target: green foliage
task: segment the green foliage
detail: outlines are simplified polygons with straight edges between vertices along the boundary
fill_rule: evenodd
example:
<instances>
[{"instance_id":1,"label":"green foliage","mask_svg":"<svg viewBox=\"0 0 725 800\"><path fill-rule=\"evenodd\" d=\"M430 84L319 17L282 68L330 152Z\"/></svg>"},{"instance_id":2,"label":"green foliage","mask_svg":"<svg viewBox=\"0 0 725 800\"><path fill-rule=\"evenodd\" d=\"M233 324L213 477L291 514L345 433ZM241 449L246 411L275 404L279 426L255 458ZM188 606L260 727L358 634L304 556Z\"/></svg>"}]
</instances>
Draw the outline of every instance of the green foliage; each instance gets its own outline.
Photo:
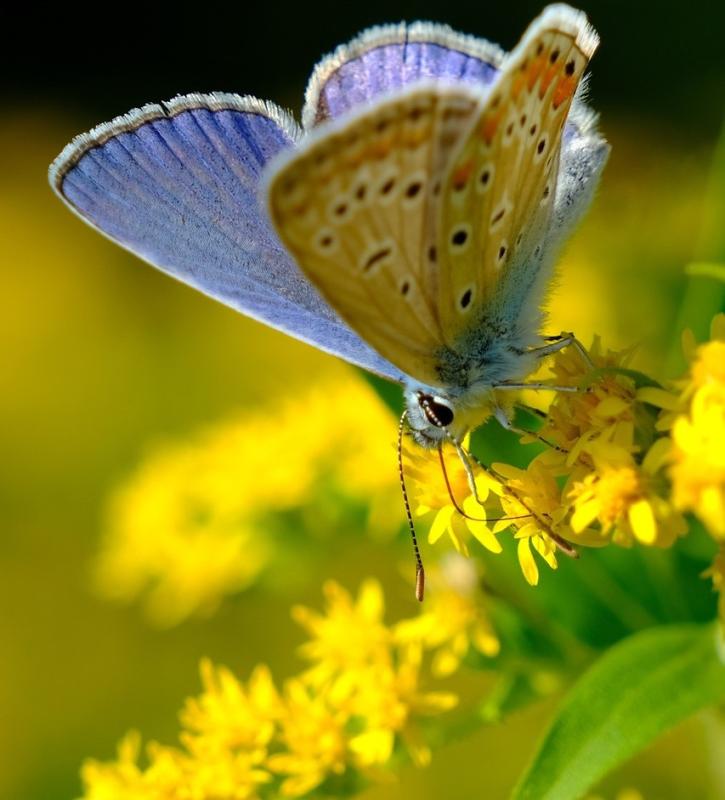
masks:
<instances>
[{"instance_id":1,"label":"green foliage","mask_svg":"<svg viewBox=\"0 0 725 800\"><path fill-rule=\"evenodd\" d=\"M569 694L546 735L532 763L513 795L514 800L575 800L612 769L636 753L676 723L701 709L725 700L725 666L718 650L712 626L663 626L635 634L609 650L581 679Z\"/></svg>"}]
</instances>

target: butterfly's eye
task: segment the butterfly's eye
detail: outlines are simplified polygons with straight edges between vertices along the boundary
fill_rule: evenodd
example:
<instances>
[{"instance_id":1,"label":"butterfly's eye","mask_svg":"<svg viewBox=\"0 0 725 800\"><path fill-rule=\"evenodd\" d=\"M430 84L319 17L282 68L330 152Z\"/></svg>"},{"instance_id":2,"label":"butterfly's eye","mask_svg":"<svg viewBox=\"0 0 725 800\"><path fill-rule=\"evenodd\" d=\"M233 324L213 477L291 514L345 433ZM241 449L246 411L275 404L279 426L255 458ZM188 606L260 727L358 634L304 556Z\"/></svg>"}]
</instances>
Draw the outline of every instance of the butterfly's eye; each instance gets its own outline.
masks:
<instances>
[{"instance_id":1,"label":"butterfly's eye","mask_svg":"<svg viewBox=\"0 0 725 800\"><path fill-rule=\"evenodd\" d=\"M436 427L446 427L452 423L454 418L454 414L452 409L448 403L441 398L426 394L419 394L419 404L429 422Z\"/></svg>"}]
</instances>

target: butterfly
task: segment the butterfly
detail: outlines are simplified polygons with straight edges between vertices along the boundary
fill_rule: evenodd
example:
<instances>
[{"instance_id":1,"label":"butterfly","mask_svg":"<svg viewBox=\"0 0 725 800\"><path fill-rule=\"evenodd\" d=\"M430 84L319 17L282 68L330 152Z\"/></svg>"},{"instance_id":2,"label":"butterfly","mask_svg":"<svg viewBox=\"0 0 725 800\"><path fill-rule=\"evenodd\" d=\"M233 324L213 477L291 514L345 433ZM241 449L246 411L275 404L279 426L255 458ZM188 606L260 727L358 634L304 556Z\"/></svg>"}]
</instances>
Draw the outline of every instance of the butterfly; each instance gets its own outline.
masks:
<instances>
[{"instance_id":1,"label":"butterfly","mask_svg":"<svg viewBox=\"0 0 725 800\"><path fill-rule=\"evenodd\" d=\"M48 179L60 198L87 223L154 266L254 318L405 387L405 422L419 444L433 448L446 439L456 442L491 414L511 427L500 393L525 387L540 358L577 341L570 334L542 337L544 296L550 284L556 254L589 203L610 150L582 99L585 71L599 41L583 13L559 3L545 8L508 55L492 44L441 25L421 22L372 28L318 63L307 86L301 129L287 111L253 97L219 93L187 95L136 109L75 138L51 165Z\"/></svg>"}]
</instances>

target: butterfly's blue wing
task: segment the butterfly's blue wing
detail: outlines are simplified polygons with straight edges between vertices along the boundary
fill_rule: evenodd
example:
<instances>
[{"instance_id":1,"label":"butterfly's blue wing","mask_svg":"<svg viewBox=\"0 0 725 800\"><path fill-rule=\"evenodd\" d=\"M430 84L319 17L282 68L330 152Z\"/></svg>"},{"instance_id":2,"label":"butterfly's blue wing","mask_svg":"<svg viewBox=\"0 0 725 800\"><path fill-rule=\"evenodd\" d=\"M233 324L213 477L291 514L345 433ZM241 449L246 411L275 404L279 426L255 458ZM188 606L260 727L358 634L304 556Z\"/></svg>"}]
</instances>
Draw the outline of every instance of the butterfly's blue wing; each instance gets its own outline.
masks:
<instances>
[{"instance_id":1,"label":"butterfly's blue wing","mask_svg":"<svg viewBox=\"0 0 725 800\"><path fill-rule=\"evenodd\" d=\"M476 37L459 33L444 25L422 22L409 24L391 25L370 28L323 59L315 68L307 86L303 122L307 130L330 119L336 118L395 90L424 79L440 79L448 83L462 82L480 89L482 98L486 96L505 63L507 54L496 45ZM586 93L585 80L570 111L563 137L558 186L548 245L552 256L586 211L607 158L609 147L596 129L596 116L589 111L580 98Z\"/></svg>"},{"instance_id":2,"label":"butterfly's blue wing","mask_svg":"<svg viewBox=\"0 0 725 800\"><path fill-rule=\"evenodd\" d=\"M251 317L385 377L401 381L402 373L368 346L332 310L289 257L266 218L258 196L260 174L270 158L293 143L298 134L295 123L275 106L250 98L217 94L181 96L165 104L147 106L99 127L73 141L50 167L50 180L57 193L83 219L115 241L158 268Z\"/></svg>"},{"instance_id":3,"label":"butterfly's blue wing","mask_svg":"<svg viewBox=\"0 0 725 800\"><path fill-rule=\"evenodd\" d=\"M455 32L447 26L433 23L416 22L411 24L390 25L371 28L321 61L316 67L307 86L303 122L306 130L329 118L337 117L356 107L397 89L425 79L438 79L476 85L485 90L493 83L505 55L499 47L484 40Z\"/></svg>"}]
</instances>

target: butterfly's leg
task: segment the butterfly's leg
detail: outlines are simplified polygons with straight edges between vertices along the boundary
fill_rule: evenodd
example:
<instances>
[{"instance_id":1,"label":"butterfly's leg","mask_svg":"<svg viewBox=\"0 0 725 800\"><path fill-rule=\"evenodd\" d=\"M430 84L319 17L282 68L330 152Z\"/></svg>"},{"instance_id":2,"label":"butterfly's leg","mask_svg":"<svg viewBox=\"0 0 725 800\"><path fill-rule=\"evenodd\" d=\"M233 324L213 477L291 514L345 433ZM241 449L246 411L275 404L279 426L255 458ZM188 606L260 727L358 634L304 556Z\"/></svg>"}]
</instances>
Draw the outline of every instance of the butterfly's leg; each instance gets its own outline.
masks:
<instances>
[{"instance_id":1,"label":"butterfly's leg","mask_svg":"<svg viewBox=\"0 0 725 800\"><path fill-rule=\"evenodd\" d=\"M506 382L495 384L491 387L496 390L546 390L560 392L577 393L586 391L576 386L564 386L550 384L543 382L513 383Z\"/></svg>"},{"instance_id":2,"label":"butterfly's leg","mask_svg":"<svg viewBox=\"0 0 725 800\"><path fill-rule=\"evenodd\" d=\"M454 437L449 437L456 451L466 474L470 490L477 503L484 508L484 504L478 493L472 468L468 460L466 452L458 441Z\"/></svg>"},{"instance_id":3,"label":"butterfly's leg","mask_svg":"<svg viewBox=\"0 0 725 800\"><path fill-rule=\"evenodd\" d=\"M568 453L568 451L552 442L539 435L537 432L525 430L514 425L512 421L501 407L494 408L494 416L501 426L514 433L521 436L529 436L533 437L555 451L563 453Z\"/></svg>"},{"instance_id":4,"label":"butterfly's leg","mask_svg":"<svg viewBox=\"0 0 725 800\"><path fill-rule=\"evenodd\" d=\"M541 358L559 351L569 346L573 346L589 367L594 368L594 365L586 349L573 333L569 332L562 332L560 335L543 337L548 344L527 351Z\"/></svg>"}]
</instances>

